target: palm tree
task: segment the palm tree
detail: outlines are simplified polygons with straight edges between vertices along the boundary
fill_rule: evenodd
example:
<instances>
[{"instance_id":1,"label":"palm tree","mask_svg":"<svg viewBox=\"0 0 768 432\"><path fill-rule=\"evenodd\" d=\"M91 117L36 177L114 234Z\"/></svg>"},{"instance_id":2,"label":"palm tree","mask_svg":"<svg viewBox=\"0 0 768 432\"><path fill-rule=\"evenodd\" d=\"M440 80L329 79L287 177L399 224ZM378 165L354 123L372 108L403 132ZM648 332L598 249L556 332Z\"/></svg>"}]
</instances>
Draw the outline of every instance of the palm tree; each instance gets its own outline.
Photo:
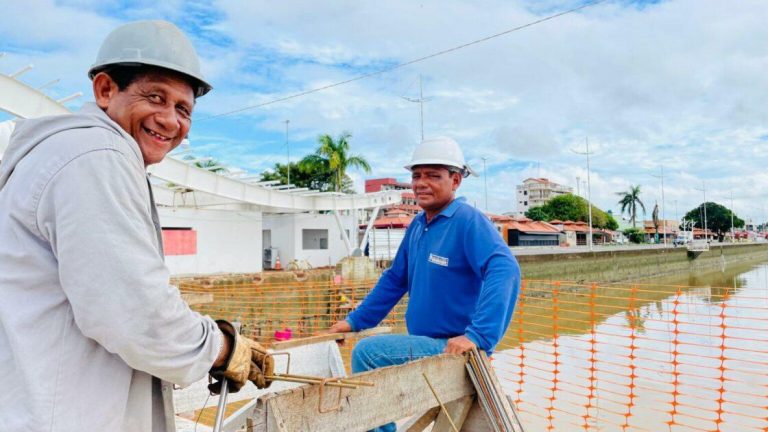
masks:
<instances>
[{"instance_id":1,"label":"palm tree","mask_svg":"<svg viewBox=\"0 0 768 432\"><path fill-rule=\"evenodd\" d=\"M372 172L370 166L363 156L355 155L349 155L350 147L349 140L352 135L348 132L343 132L335 141L329 134L323 134L318 137L319 146L314 154L309 155L302 159L301 163L317 168L319 172L324 168L328 169L333 175L331 181L337 193L345 189L346 172L348 168L357 167L368 173Z\"/></svg>"},{"instance_id":2,"label":"palm tree","mask_svg":"<svg viewBox=\"0 0 768 432\"><path fill-rule=\"evenodd\" d=\"M617 192L616 194L621 197L619 203L621 206L621 214L623 215L626 211L630 217L633 228L636 227L637 209L638 203L644 214L646 210L643 203L639 197L640 193L640 185L634 186L631 184L629 190L624 192Z\"/></svg>"},{"instance_id":3,"label":"palm tree","mask_svg":"<svg viewBox=\"0 0 768 432\"><path fill-rule=\"evenodd\" d=\"M222 166L216 159L210 158L198 159L193 156L189 155L184 157L184 160L190 161L194 161L192 165L198 168L201 168L209 171L215 173L227 174L229 171L226 167ZM180 186L172 182L165 183L167 188L175 189ZM191 189L185 189L188 192L193 190Z\"/></svg>"},{"instance_id":4,"label":"palm tree","mask_svg":"<svg viewBox=\"0 0 768 432\"><path fill-rule=\"evenodd\" d=\"M215 159L211 158L204 158L202 159L198 159L192 164L196 167L204 169L214 173L228 173L229 171L226 167L222 166L220 162Z\"/></svg>"}]
</instances>

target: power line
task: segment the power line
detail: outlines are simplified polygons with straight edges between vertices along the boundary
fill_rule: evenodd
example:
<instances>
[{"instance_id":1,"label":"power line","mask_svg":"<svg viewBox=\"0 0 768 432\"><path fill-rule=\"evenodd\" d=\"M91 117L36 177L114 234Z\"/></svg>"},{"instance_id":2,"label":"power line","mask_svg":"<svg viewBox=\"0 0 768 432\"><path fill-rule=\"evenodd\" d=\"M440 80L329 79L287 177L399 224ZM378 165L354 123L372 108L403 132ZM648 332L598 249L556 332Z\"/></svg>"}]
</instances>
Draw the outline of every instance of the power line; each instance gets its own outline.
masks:
<instances>
[{"instance_id":1,"label":"power line","mask_svg":"<svg viewBox=\"0 0 768 432\"><path fill-rule=\"evenodd\" d=\"M604 2L608 0L593 0L582 5L517 27L460 45L440 51L383 69L354 77L346 80L300 92L254 105L246 106L241 108L207 117L197 120L202 121L223 117L249 110L300 97L357 81L396 70L407 66L466 48L499 37L557 18Z\"/></svg>"}]
</instances>

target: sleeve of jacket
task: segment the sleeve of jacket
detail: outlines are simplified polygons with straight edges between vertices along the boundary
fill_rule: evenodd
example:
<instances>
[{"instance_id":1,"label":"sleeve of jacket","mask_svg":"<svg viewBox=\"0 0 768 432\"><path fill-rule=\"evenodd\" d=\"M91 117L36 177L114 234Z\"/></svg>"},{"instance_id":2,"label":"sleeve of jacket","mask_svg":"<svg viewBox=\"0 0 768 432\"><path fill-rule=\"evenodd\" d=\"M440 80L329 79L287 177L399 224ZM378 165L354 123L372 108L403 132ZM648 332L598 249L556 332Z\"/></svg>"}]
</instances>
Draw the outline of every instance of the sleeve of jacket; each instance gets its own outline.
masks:
<instances>
[{"instance_id":1,"label":"sleeve of jacket","mask_svg":"<svg viewBox=\"0 0 768 432\"><path fill-rule=\"evenodd\" d=\"M125 155L116 150L102 149L83 154L66 164L52 179L41 194L37 208L36 221L41 235L49 241L58 263L60 281L72 308L75 322L84 335L96 341L106 350L119 356L132 368L174 383L187 385L204 377L217 357L222 337L214 321L189 309L176 288L169 285L169 273L156 247L156 237L151 218L146 180L143 176L143 169L133 155Z\"/></svg>"},{"instance_id":2,"label":"sleeve of jacket","mask_svg":"<svg viewBox=\"0 0 768 432\"><path fill-rule=\"evenodd\" d=\"M351 312L347 319L353 331L359 331L374 327L382 321L407 291L408 287L408 246L411 230L409 226L399 248L391 267L384 272L373 289L358 308Z\"/></svg>"},{"instance_id":3,"label":"sleeve of jacket","mask_svg":"<svg viewBox=\"0 0 768 432\"><path fill-rule=\"evenodd\" d=\"M494 226L482 214L476 213L470 220L464 233L465 248L468 260L474 272L482 278L482 286L477 305L472 317L472 322L466 329L465 335L481 349L491 352L504 335L511 319L517 299L521 280L519 267L515 259Z\"/></svg>"}]
</instances>

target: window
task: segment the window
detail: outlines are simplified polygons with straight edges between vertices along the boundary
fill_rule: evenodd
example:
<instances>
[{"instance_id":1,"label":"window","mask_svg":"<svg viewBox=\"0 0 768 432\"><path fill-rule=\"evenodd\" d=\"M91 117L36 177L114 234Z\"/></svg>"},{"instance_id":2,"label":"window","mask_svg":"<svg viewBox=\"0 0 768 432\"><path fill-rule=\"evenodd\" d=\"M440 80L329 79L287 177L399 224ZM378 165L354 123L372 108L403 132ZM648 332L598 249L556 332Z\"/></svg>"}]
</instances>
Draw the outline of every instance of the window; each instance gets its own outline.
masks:
<instances>
[{"instance_id":1,"label":"window","mask_svg":"<svg viewBox=\"0 0 768 432\"><path fill-rule=\"evenodd\" d=\"M302 248L305 250L328 250L328 229L302 229Z\"/></svg>"}]
</instances>

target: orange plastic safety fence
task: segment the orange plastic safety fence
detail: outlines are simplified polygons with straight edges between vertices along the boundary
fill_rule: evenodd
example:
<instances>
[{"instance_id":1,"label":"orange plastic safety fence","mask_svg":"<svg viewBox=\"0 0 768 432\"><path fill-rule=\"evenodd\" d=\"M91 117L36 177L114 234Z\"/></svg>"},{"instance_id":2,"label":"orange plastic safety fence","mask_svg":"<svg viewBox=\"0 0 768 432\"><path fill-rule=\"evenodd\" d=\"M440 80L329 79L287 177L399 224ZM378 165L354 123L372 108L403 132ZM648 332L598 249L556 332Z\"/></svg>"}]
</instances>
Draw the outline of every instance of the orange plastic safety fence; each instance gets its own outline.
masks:
<instances>
[{"instance_id":1,"label":"orange plastic safety fence","mask_svg":"<svg viewBox=\"0 0 768 432\"><path fill-rule=\"evenodd\" d=\"M766 290L629 283L625 284L583 284L571 282L524 280L510 327L494 353L492 363L506 392L513 397L527 430L586 431L768 431L768 297ZM245 334L267 345L290 330L293 338L313 335L346 316L368 293L376 281L348 282L327 280L319 281L201 285L192 281L179 284L183 294L213 294L211 302L192 306L201 313L242 323ZM404 314L407 301L404 297L382 324L393 326L396 332L404 332ZM342 353L348 359L350 347L348 343Z\"/></svg>"}]
</instances>

